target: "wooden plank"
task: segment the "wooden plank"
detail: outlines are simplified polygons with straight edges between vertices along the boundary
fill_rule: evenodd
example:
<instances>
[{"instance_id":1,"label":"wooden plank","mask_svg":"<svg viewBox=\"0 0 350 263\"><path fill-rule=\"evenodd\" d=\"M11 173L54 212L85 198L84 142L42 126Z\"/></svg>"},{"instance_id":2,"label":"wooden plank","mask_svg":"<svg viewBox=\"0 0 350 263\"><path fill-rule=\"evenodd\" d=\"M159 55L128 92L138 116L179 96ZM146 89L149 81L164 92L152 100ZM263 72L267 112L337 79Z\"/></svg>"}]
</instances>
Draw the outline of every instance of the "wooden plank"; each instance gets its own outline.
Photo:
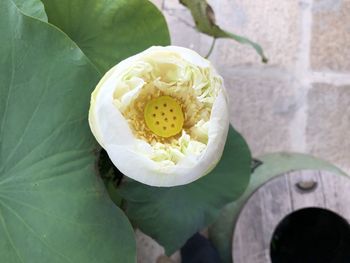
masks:
<instances>
[{"instance_id":1,"label":"wooden plank","mask_svg":"<svg viewBox=\"0 0 350 263\"><path fill-rule=\"evenodd\" d=\"M325 196L322 184L320 175L320 171L311 171L305 170L307 171L299 171L288 173L287 175L290 187L290 191L293 209L293 211L308 207L319 207L321 208L325 206ZM300 184L306 183L309 182L313 182L316 184L316 188L312 191L300 190L297 185Z\"/></svg>"},{"instance_id":2,"label":"wooden plank","mask_svg":"<svg viewBox=\"0 0 350 263\"><path fill-rule=\"evenodd\" d=\"M280 176L270 181L267 186L261 188L262 193L260 200L261 205L263 209L262 217L263 239L264 244L264 248L269 250L270 248L271 237L276 226L286 215L292 212L292 204L290 196L290 189L287 176Z\"/></svg>"},{"instance_id":3,"label":"wooden plank","mask_svg":"<svg viewBox=\"0 0 350 263\"><path fill-rule=\"evenodd\" d=\"M324 190L325 198L325 208L335 212L344 218L350 223L350 181L348 177L344 176L335 175L331 173L327 172L322 172L320 175L322 186Z\"/></svg>"},{"instance_id":4,"label":"wooden plank","mask_svg":"<svg viewBox=\"0 0 350 263\"><path fill-rule=\"evenodd\" d=\"M259 239L263 238L263 234L261 226L261 214L262 212L260 204L253 200L252 200L248 210L242 211L242 215L243 219L248 220L243 224L237 221L236 230L236 238L233 242L236 244L238 253L236 255L241 261L247 258L253 263L258 262L261 255L257 254L264 249L262 246L263 242ZM245 250L245 245L247 242L251 244L249 251ZM258 191L257 195L258 197L260 193Z\"/></svg>"},{"instance_id":5,"label":"wooden plank","mask_svg":"<svg viewBox=\"0 0 350 263\"><path fill-rule=\"evenodd\" d=\"M234 252L234 262L265 263L270 258L269 254L270 242L275 226L284 216L292 211L290 199L288 193L286 198L285 193L289 192L288 182L286 178L282 176L269 181L266 185L260 188L248 201L241 213L236 224L235 233L233 240Z\"/></svg>"}]
</instances>

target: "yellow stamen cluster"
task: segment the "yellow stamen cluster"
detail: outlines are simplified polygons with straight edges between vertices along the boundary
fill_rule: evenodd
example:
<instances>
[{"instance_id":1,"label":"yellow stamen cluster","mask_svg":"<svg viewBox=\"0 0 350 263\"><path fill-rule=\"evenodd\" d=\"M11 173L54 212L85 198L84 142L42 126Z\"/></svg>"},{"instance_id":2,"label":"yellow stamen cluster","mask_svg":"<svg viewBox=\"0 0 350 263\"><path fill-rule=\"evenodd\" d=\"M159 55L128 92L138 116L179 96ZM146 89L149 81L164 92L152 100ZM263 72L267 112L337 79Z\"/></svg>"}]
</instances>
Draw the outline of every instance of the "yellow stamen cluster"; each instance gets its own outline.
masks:
<instances>
[{"instance_id":1,"label":"yellow stamen cluster","mask_svg":"<svg viewBox=\"0 0 350 263\"><path fill-rule=\"evenodd\" d=\"M173 139L178 139L181 135L182 130L186 131L187 133L191 135L193 126L201 120L207 121L210 116L211 109L203 103L199 102L195 96L189 89L187 92L165 92L160 90L150 83L145 85L138 95L126 108L122 113L128 122L135 136L146 141L152 145L156 143L171 144ZM151 121L147 120L145 115L148 110L146 110L147 106L163 100L166 98L172 102L174 106L173 111L175 108L175 103L177 108L176 119L181 122L170 123L170 126L169 133L157 132L154 126L150 125ZM161 111L160 115L155 115L163 118L165 124L165 114L163 117ZM168 127L166 126L161 126L161 121L159 120L159 128ZM169 112L171 118L175 117ZM158 114L152 112L151 118L154 114ZM174 127L171 127L171 124L174 124ZM154 119L156 124L157 120ZM170 120L168 116L168 121Z\"/></svg>"}]
</instances>

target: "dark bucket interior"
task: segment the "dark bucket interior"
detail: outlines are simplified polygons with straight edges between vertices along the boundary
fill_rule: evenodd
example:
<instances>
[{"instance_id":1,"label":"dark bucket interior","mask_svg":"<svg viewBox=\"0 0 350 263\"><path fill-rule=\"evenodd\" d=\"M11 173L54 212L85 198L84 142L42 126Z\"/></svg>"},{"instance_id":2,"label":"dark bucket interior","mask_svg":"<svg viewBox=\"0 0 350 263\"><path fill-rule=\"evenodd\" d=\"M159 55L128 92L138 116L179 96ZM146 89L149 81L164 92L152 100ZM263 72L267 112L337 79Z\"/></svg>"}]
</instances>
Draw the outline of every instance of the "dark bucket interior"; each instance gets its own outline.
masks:
<instances>
[{"instance_id":1,"label":"dark bucket interior","mask_svg":"<svg viewBox=\"0 0 350 263\"><path fill-rule=\"evenodd\" d=\"M276 228L271 241L270 252L272 263L350 263L350 227L347 221L337 214L325 209L317 208L306 208L292 213L285 217Z\"/></svg>"}]
</instances>

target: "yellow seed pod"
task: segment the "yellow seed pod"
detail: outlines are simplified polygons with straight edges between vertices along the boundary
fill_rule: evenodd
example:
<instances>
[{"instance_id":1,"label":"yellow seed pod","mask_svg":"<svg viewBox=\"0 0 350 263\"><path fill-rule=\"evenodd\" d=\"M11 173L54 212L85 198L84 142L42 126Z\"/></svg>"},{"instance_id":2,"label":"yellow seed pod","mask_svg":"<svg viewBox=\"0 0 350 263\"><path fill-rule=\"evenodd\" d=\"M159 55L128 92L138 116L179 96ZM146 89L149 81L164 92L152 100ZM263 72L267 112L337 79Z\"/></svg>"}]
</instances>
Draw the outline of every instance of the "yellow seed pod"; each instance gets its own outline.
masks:
<instances>
[{"instance_id":1,"label":"yellow seed pod","mask_svg":"<svg viewBox=\"0 0 350 263\"><path fill-rule=\"evenodd\" d=\"M161 96L151 100L146 104L144 112L144 116L147 127L155 134L162 137L167 138L175 135L181 132L184 122L184 117L181 106L176 100L169 96Z\"/></svg>"}]
</instances>

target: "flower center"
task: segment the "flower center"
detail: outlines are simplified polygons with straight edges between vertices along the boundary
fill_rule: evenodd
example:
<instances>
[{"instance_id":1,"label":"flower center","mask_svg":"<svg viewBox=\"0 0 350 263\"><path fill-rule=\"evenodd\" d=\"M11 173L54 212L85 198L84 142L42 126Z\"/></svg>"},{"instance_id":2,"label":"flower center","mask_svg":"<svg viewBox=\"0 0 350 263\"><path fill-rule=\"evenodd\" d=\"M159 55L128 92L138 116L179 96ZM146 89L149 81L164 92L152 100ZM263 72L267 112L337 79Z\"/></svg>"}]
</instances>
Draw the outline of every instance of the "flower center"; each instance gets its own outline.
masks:
<instances>
[{"instance_id":1,"label":"flower center","mask_svg":"<svg viewBox=\"0 0 350 263\"><path fill-rule=\"evenodd\" d=\"M145 122L148 128L155 134L162 137L167 138L175 135L181 132L183 127L184 121L184 117L182 109L180 104L176 100L169 96L161 96L147 102L144 112L144 116Z\"/></svg>"}]
</instances>

